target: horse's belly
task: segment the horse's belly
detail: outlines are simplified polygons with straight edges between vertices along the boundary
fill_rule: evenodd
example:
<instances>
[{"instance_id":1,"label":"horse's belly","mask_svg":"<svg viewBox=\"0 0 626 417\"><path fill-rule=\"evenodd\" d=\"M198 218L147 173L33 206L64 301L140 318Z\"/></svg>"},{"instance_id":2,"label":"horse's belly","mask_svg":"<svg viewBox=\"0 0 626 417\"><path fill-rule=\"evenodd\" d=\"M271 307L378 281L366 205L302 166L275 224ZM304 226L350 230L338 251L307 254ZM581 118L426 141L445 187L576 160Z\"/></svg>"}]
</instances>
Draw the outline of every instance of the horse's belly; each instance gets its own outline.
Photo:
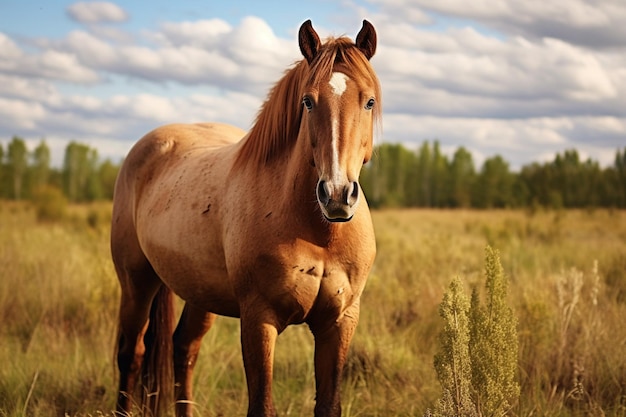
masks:
<instances>
[{"instance_id":1,"label":"horse's belly","mask_svg":"<svg viewBox=\"0 0 626 417\"><path fill-rule=\"evenodd\" d=\"M216 278L212 277L203 277L202 283L192 288L175 284L172 289L176 293L183 299L194 306L219 315L233 317L239 317L239 305L229 285L223 285L228 283L227 279L223 277Z\"/></svg>"},{"instance_id":2,"label":"horse's belly","mask_svg":"<svg viewBox=\"0 0 626 417\"><path fill-rule=\"evenodd\" d=\"M195 257L177 250L153 246L148 252L149 259L155 271L164 283L181 298L199 308L221 315L239 317L239 306L229 279L227 275L225 267L218 254L211 256L207 254Z\"/></svg>"}]
</instances>

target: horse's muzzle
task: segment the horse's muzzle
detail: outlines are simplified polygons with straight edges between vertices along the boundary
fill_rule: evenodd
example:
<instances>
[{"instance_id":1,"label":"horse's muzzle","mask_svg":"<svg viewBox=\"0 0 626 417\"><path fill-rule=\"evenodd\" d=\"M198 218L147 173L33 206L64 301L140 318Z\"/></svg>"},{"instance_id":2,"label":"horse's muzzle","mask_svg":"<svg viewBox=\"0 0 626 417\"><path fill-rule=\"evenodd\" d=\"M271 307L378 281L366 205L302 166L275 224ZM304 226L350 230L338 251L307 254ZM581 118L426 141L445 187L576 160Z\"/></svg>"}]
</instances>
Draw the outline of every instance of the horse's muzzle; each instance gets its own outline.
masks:
<instances>
[{"instance_id":1,"label":"horse's muzzle","mask_svg":"<svg viewBox=\"0 0 626 417\"><path fill-rule=\"evenodd\" d=\"M360 195L360 189L359 185L356 181L338 185L328 181L320 180L317 187L316 192L319 205L325 218L331 222L345 222L351 220L354 214Z\"/></svg>"}]
</instances>

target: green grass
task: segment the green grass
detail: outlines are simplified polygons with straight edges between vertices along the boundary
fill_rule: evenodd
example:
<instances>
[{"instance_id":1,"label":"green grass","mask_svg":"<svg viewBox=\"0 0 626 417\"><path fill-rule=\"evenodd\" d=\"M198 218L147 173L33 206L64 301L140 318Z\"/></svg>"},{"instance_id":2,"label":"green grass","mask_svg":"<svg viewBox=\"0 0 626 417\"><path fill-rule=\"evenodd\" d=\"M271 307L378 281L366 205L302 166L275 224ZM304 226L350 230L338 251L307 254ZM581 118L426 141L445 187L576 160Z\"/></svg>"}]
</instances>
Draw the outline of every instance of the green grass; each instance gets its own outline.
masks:
<instances>
[{"instance_id":1,"label":"green grass","mask_svg":"<svg viewBox=\"0 0 626 417\"><path fill-rule=\"evenodd\" d=\"M595 415L626 416L626 211L473 211L387 210L374 213L379 254L363 297L361 319L346 367L343 394L344 416L421 416L442 395L433 364L438 335L443 325L437 309L452 278L458 275L468 290L484 286L484 250L487 243L498 250L509 284L510 303L518 319L520 400L511 413L520 416L572 416ZM0 201L0 416L83 416L112 415L116 393L116 374L113 355L119 290L109 255L108 229L110 205L69 206L61 218L54 221L38 221L36 209ZM247 402L237 320L220 317L205 339L195 374L197 415L228 416L245 415ZM275 402L280 416L311 416L314 404L313 339L305 326L291 327L278 339L275 367Z\"/></svg>"}]
</instances>

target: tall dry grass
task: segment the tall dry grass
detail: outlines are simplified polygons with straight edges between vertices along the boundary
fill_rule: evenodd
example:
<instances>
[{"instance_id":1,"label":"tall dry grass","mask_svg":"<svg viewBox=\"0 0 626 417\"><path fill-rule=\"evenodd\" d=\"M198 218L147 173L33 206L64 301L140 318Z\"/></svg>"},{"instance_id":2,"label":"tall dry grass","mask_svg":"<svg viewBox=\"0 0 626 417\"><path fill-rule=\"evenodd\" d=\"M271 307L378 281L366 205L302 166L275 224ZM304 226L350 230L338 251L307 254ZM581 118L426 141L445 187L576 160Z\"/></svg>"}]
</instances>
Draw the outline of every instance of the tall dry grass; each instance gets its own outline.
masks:
<instances>
[{"instance_id":1,"label":"tall dry grass","mask_svg":"<svg viewBox=\"0 0 626 417\"><path fill-rule=\"evenodd\" d=\"M79 412L94 406L99 407L108 403L108 387L112 382L111 361L115 324L112 319L117 307L117 290L111 278L113 271L109 261L105 224L88 227L82 213L74 213L63 223L38 223L35 209L22 205L1 203L0 212L0 341L0 414L9 416L24 415L60 415Z\"/></svg>"},{"instance_id":2,"label":"tall dry grass","mask_svg":"<svg viewBox=\"0 0 626 417\"><path fill-rule=\"evenodd\" d=\"M555 212L390 210L374 212L378 249L378 257L363 297L361 321L349 356L343 390L344 416L421 416L442 395L433 364L438 334L443 325L438 313L439 302L453 277L459 276L467 289L483 284L484 250L487 243L498 250L509 284L510 303L518 319L520 400L511 413L522 416L626 415L626 213L622 211L567 211ZM0 416L62 416L111 415L115 398L115 370L113 354L118 298L118 289L108 250L109 204L67 208L63 218L54 222L37 222L36 210L0 201ZM220 318L205 338L195 376L197 415L230 416L245 415L247 402L237 320ZM307 327L290 327L277 341L274 399L281 416L311 416L314 404L313 343Z\"/></svg>"}]
</instances>

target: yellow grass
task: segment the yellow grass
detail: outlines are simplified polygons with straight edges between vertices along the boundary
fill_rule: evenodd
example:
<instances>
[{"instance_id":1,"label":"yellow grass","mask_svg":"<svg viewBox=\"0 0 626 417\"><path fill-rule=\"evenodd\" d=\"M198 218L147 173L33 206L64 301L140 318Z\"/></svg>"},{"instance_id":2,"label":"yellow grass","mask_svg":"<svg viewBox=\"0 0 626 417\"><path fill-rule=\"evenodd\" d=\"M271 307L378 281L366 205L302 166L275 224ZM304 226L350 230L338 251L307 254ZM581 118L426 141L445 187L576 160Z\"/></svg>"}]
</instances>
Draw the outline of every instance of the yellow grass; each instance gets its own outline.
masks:
<instances>
[{"instance_id":1,"label":"yellow grass","mask_svg":"<svg viewBox=\"0 0 626 417\"><path fill-rule=\"evenodd\" d=\"M626 415L626 211L561 211L557 212L396 210L374 212L378 249L378 257L363 297L361 320L348 362L343 392L344 416L421 416L441 394L433 365L437 336L442 324L436 310L452 277L459 276L470 290L474 285L483 290L484 247L489 244L499 251L509 282L510 303L519 319L519 376L523 394L510 415L526 416ZM115 369L113 356L118 290L108 250L109 204L70 207L62 222L38 223L34 210L25 205L0 202L0 416L112 415L115 397ZM247 399L239 346L238 320L221 318L205 338L196 374L197 415L245 416ZM312 416L314 390L311 335L304 326L290 328L279 338L276 356L275 400L281 416Z\"/></svg>"}]
</instances>

